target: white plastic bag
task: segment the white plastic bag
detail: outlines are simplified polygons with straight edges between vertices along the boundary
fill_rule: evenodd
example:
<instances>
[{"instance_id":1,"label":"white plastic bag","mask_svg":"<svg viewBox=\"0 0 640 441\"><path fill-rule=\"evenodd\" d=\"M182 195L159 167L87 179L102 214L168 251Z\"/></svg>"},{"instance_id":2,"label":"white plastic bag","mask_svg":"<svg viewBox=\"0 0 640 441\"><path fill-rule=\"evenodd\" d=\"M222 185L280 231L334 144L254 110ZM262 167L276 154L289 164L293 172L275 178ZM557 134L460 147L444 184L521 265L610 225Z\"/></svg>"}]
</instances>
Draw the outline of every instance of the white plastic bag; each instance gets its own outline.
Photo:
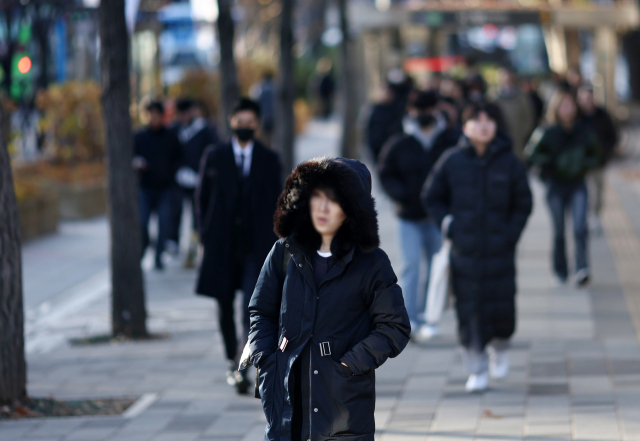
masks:
<instances>
[{"instance_id":1,"label":"white plastic bag","mask_svg":"<svg viewBox=\"0 0 640 441\"><path fill-rule=\"evenodd\" d=\"M433 256L431 264L427 297L427 303L425 313L425 319L428 324L437 324L440 320L446 305L450 286L450 266L451 240L445 239L440 250Z\"/></svg>"}]
</instances>

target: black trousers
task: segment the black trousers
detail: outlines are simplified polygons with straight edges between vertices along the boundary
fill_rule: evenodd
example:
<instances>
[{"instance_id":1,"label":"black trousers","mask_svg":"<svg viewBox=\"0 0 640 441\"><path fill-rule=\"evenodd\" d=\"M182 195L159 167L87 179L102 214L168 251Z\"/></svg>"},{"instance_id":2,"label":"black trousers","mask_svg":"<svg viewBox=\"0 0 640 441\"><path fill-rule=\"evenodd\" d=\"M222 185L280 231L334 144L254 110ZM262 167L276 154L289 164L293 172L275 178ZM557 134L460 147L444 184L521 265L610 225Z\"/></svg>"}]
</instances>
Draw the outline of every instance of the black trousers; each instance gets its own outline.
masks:
<instances>
[{"instance_id":1,"label":"black trousers","mask_svg":"<svg viewBox=\"0 0 640 441\"><path fill-rule=\"evenodd\" d=\"M235 361L238 354L239 345L235 319L234 302L237 288L242 291L243 301L242 317L243 331L241 343L244 345L248 336L250 324L250 320L248 308L249 302L255 288L261 267L257 260L252 254L248 254L243 258L234 262L232 291L222 298L218 300L218 315L220 330L225 348L227 359Z\"/></svg>"},{"instance_id":2,"label":"black trousers","mask_svg":"<svg viewBox=\"0 0 640 441\"><path fill-rule=\"evenodd\" d=\"M188 201L191 208L192 231L196 230L195 200L194 195L196 190L190 189L182 189L181 187L179 196L175 198L171 211L172 223L172 230L170 231L168 239L172 240L179 245L180 241L180 233L184 204L184 200Z\"/></svg>"}]
</instances>

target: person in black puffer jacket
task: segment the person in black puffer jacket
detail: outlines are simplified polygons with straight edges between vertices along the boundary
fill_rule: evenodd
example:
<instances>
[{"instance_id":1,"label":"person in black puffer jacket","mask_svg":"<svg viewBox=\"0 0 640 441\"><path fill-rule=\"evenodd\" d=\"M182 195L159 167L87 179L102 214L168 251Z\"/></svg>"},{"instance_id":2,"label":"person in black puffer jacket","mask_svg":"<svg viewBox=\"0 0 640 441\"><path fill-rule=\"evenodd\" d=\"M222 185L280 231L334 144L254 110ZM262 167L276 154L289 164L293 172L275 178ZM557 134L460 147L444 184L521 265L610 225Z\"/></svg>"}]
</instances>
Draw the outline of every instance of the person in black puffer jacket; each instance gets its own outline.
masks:
<instances>
[{"instance_id":1,"label":"person in black puffer jacket","mask_svg":"<svg viewBox=\"0 0 640 441\"><path fill-rule=\"evenodd\" d=\"M575 242L575 283L579 286L583 286L589 282L590 277L588 257L588 229L587 225L588 203L588 192L585 178L588 173L601 165L602 153L596 134L586 122L581 121L576 100L572 92L560 89L550 103L547 119L553 124L545 129L540 129L535 132L524 151L529 164L540 170L540 175L547 186L547 201L552 218L554 232L552 261L554 271L560 283L565 284L568 277L568 268L565 238L565 211L571 209Z\"/></svg>"},{"instance_id":2,"label":"person in black puffer jacket","mask_svg":"<svg viewBox=\"0 0 640 441\"><path fill-rule=\"evenodd\" d=\"M461 133L454 127L448 127L448 122L445 115L437 109L439 98L438 94L432 91L416 93L410 101L405 122L405 133L391 138L382 151L379 164L379 175L383 189L395 203L399 220L399 237L402 255L402 267L401 282L407 310L415 337L418 341L426 340L438 332L433 325L424 323L422 313L425 309L427 288L419 286L422 264L426 262L428 287L429 271L432 257L441 248L441 232L420 202L420 192L432 168L444 151L458 143Z\"/></svg>"},{"instance_id":3,"label":"person in black puffer jacket","mask_svg":"<svg viewBox=\"0 0 640 441\"><path fill-rule=\"evenodd\" d=\"M525 168L512 151L511 141L507 136L497 132L498 111L493 105L475 104L464 112L464 135L458 147L445 153L427 182L423 194L423 202L442 228L443 234L452 241L451 261L452 279L460 342L466 349L466 360L470 375L466 387L467 391L478 391L487 388L489 373L498 379L508 374L508 361L505 350L516 326L515 298L516 285L515 248L532 209L532 199ZM488 356L485 349L489 345Z\"/></svg>"},{"instance_id":4,"label":"person in black puffer jacket","mask_svg":"<svg viewBox=\"0 0 640 441\"><path fill-rule=\"evenodd\" d=\"M366 167L358 161L339 158L319 158L300 164L287 180L276 211L274 229L282 239L276 242L265 262L249 305L251 329L241 369L251 364L257 366L259 389L267 424L264 441L327 441L341 439L353 441L374 441L375 370L389 358L400 354L409 341L410 325L399 286L387 255L379 248L378 223L371 191L371 177Z\"/></svg>"}]
</instances>

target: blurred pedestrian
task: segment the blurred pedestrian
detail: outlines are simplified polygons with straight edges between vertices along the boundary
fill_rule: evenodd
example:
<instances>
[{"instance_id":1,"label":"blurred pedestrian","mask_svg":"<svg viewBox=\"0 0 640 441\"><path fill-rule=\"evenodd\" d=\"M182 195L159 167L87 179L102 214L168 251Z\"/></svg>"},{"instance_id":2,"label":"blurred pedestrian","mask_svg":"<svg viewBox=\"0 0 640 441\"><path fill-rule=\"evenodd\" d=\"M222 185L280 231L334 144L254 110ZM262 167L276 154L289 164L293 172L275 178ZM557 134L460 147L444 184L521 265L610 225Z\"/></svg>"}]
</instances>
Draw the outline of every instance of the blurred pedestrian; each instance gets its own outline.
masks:
<instances>
[{"instance_id":1,"label":"blurred pedestrian","mask_svg":"<svg viewBox=\"0 0 640 441\"><path fill-rule=\"evenodd\" d=\"M565 211L571 210L575 247L575 283L579 286L583 286L589 282L588 239L587 217L588 211L588 194L585 176L602 164L602 155L597 137L592 128L579 118L579 110L574 96L569 89L558 89L549 106L547 119L551 125L543 131L537 131L532 137L526 151L529 163L539 169L541 177L547 186L547 201L553 222L553 269L560 283L566 283L569 273L566 253L565 232Z\"/></svg>"},{"instance_id":2,"label":"blurred pedestrian","mask_svg":"<svg viewBox=\"0 0 640 441\"><path fill-rule=\"evenodd\" d=\"M441 81L439 89L437 89L441 96L450 98L457 102L461 102L464 98L464 91L461 83L453 78L448 76L444 76Z\"/></svg>"},{"instance_id":3,"label":"blurred pedestrian","mask_svg":"<svg viewBox=\"0 0 640 441\"><path fill-rule=\"evenodd\" d=\"M287 180L284 191L279 198L274 228L282 239L276 242L264 264L250 304L251 324L249 362L257 367L259 390L267 423L265 439L314 440L344 439L374 441L375 370L389 358L398 356L409 340L410 327L399 286L387 255L379 248L377 216L371 194L371 177L366 167L358 161L339 158L319 158L300 164Z\"/></svg>"},{"instance_id":4,"label":"blurred pedestrian","mask_svg":"<svg viewBox=\"0 0 640 441\"><path fill-rule=\"evenodd\" d=\"M180 239L181 221L183 213L183 201L181 197L175 197L171 211L172 225L167 244L168 251L174 256L179 255L180 245ZM192 107L193 103L191 99L185 98L179 98L175 103L175 122L168 127L181 139L181 133L189 128L193 120L192 113ZM178 176L175 177L181 187ZM182 144L184 148L184 142L181 140ZM166 115L164 120L167 121Z\"/></svg>"},{"instance_id":5,"label":"blurred pedestrian","mask_svg":"<svg viewBox=\"0 0 640 441\"><path fill-rule=\"evenodd\" d=\"M397 100L401 99L389 83L382 92L380 100L372 106L366 129L367 135L367 143L373 157L375 163L377 163L381 150L387 141L393 136L403 131L402 121L405 112L403 107L400 111Z\"/></svg>"},{"instance_id":6,"label":"blurred pedestrian","mask_svg":"<svg viewBox=\"0 0 640 441\"><path fill-rule=\"evenodd\" d=\"M529 96L533 111L535 124L534 129L542 122L544 114L544 108L545 104L538 91L538 84L534 80L530 78L526 78L521 81L520 86L521 89L525 94Z\"/></svg>"},{"instance_id":7,"label":"blurred pedestrian","mask_svg":"<svg viewBox=\"0 0 640 441\"><path fill-rule=\"evenodd\" d=\"M498 111L494 105L477 103L465 110L464 136L458 147L444 154L425 186L423 201L446 237L452 240L451 263L453 289L460 341L465 349L465 361L470 374L465 387L469 393L486 389L490 375L495 378L504 378L509 372L509 363L506 352L516 324L515 298L516 286L515 249L532 208L532 198L524 165L513 153L510 139L497 130Z\"/></svg>"},{"instance_id":8,"label":"blurred pedestrian","mask_svg":"<svg viewBox=\"0 0 640 441\"><path fill-rule=\"evenodd\" d=\"M432 257L441 247L441 234L439 228L429 216L420 202L420 192L432 168L444 151L458 143L459 138L447 137L447 119L437 108L439 99L436 91L418 92L410 102L405 123L405 133L392 138L384 148L379 162L379 175L383 189L395 203L399 222L399 236L402 255L402 265L401 282L407 310L415 338L420 341L425 340L437 333L435 326L426 324L421 314L425 310L427 286L420 286L421 269L426 263L427 283Z\"/></svg>"},{"instance_id":9,"label":"blurred pedestrian","mask_svg":"<svg viewBox=\"0 0 640 441\"><path fill-rule=\"evenodd\" d=\"M584 84L584 79L580 69L578 66L571 66L567 71L566 75L564 80L569 87L572 93L575 95L580 87Z\"/></svg>"},{"instance_id":10,"label":"blurred pedestrian","mask_svg":"<svg viewBox=\"0 0 640 441\"><path fill-rule=\"evenodd\" d=\"M465 101L472 103L479 103L484 101L487 89L487 85L483 77L478 73L468 75L464 82L465 86Z\"/></svg>"},{"instance_id":11,"label":"blurred pedestrian","mask_svg":"<svg viewBox=\"0 0 640 441\"><path fill-rule=\"evenodd\" d=\"M583 123L593 129L598 139L602 151L601 162L589 175L589 189L591 196L591 201L590 205L593 213L593 225L597 234L602 234L601 215L603 204L603 196L605 180L604 175L605 168L614 155L618 140L618 133L615 125L607 110L595 104L593 90L590 86L582 85L578 91L578 95L577 99Z\"/></svg>"},{"instance_id":12,"label":"blurred pedestrian","mask_svg":"<svg viewBox=\"0 0 640 441\"><path fill-rule=\"evenodd\" d=\"M270 70L264 73L263 78L259 85L259 90L257 94L257 100L261 109L261 140L268 146L272 145L272 140L275 127L275 115L276 97L275 86L273 82L273 74Z\"/></svg>"},{"instance_id":13,"label":"blurred pedestrian","mask_svg":"<svg viewBox=\"0 0 640 441\"><path fill-rule=\"evenodd\" d=\"M445 77L444 76L442 72L438 71L434 71L433 73L432 71L429 77L427 86L427 90L438 91L439 91L442 86L442 83Z\"/></svg>"},{"instance_id":14,"label":"blurred pedestrian","mask_svg":"<svg viewBox=\"0 0 640 441\"><path fill-rule=\"evenodd\" d=\"M463 111L467 104L466 105L464 94L464 83L451 77L444 77L439 90L440 94L445 101L449 102L455 106L459 119ZM459 124L459 120L455 122Z\"/></svg>"},{"instance_id":15,"label":"blurred pedestrian","mask_svg":"<svg viewBox=\"0 0 640 441\"><path fill-rule=\"evenodd\" d=\"M528 140L536 125L534 111L530 97L519 89L514 71L508 68L501 68L498 72L498 80L497 95L494 102L500 110L508 133L512 139L514 152L519 159L524 160L523 150Z\"/></svg>"},{"instance_id":16,"label":"blurred pedestrian","mask_svg":"<svg viewBox=\"0 0 640 441\"><path fill-rule=\"evenodd\" d=\"M181 100L176 104L181 122L178 135L185 151L185 165L178 171L177 180L183 191L183 198L191 209L192 219L187 253L184 264L187 269L195 266L195 262L199 240L196 228L196 221L194 199L194 195L198 180L198 173L201 160L205 150L218 142L217 129L208 122L204 115L203 104L197 101ZM183 202L181 198L179 214L177 218L177 237L179 238Z\"/></svg>"},{"instance_id":17,"label":"blurred pedestrian","mask_svg":"<svg viewBox=\"0 0 640 441\"><path fill-rule=\"evenodd\" d=\"M336 89L336 86L332 71L332 62L327 58L321 58L317 64L317 71L319 75L317 89L318 97L320 98L321 108L321 116L327 120L333 113L333 102Z\"/></svg>"},{"instance_id":18,"label":"blurred pedestrian","mask_svg":"<svg viewBox=\"0 0 640 441\"><path fill-rule=\"evenodd\" d=\"M456 137L452 144L456 145L460 137L462 134L460 121L461 113L457 103L452 97L440 96L438 103L437 108L445 117L447 121L447 129L455 131L451 134Z\"/></svg>"},{"instance_id":19,"label":"blurred pedestrian","mask_svg":"<svg viewBox=\"0 0 640 441\"><path fill-rule=\"evenodd\" d=\"M167 242L173 229L174 218L172 214L177 202L180 198L180 191L175 179L176 173L184 161L184 151L175 133L165 127L163 120L164 112L164 105L160 102L151 102L147 108L149 116L149 123L148 127L137 133L134 139L134 147L135 151L132 164L139 177L139 211L143 241L143 255L150 242L148 227L151 215L155 213L158 218L158 234L155 246L155 268L160 271L164 268L162 257Z\"/></svg>"},{"instance_id":20,"label":"blurred pedestrian","mask_svg":"<svg viewBox=\"0 0 640 441\"><path fill-rule=\"evenodd\" d=\"M228 362L227 381L241 393L246 393L249 383L245 376L236 371L236 361L238 342L234 317L234 302L236 290L241 290L243 295L243 339L247 336L249 329L249 316L247 308L263 262L277 238L273 231L273 218L278 197L282 189L280 160L277 154L255 139L255 133L260 125L260 106L255 102L243 97L236 106L229 120L233 134L230 140L209 148L205 152L201 161L199 186L196 192L196 206L200 236L204 251L196 288L196 293L217 299L220 329Z\"/></svg>"}]
</instances>

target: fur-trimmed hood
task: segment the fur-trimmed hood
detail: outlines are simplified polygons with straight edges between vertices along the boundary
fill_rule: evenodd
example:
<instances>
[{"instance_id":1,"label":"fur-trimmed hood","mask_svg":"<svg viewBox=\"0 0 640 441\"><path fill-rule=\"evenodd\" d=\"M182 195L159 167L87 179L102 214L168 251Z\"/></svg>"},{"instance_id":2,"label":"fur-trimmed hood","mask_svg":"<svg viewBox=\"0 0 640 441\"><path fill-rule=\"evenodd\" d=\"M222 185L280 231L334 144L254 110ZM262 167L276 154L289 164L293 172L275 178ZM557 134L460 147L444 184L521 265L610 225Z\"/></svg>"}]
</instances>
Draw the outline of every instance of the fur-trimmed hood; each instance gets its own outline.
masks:
<instances>
[{"instance_id":1,"label":"fur-trimmed hood","mask_svg":"<svg viewBox=\"0 0 640 441\"><path fill-rule=\"evenodd\" d=\"M310 253L314 253L320 246L321 238L314 228L310 217L309 200L313 190L319 186L333 189L347 219L332 242L332 254L339 259L356 247L365 252L371 252L379 246L378 224L374 198L371 195L371 175L366 166L359 161L341 158L316 158L298 165L286 181L284 190L279 198L274 219L274 231L280 237L293 237L294 242Z\"/></svg>"}]
</instances>

